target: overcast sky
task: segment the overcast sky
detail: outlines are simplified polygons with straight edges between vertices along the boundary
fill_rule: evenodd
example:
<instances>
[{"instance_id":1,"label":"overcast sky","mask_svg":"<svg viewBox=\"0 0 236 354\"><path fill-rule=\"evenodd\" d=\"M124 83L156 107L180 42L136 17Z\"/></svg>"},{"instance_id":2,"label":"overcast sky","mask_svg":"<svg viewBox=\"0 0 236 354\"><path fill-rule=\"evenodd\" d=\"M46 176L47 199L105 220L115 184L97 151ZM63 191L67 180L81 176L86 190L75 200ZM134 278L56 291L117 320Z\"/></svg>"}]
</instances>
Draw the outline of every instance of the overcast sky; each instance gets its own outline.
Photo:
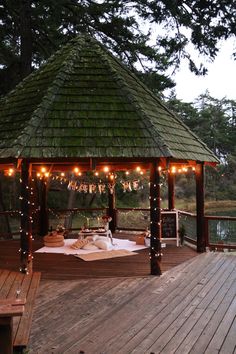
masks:
<instances>
[{"instance_id":1,"label":"overcast sky","mask_svg":"<svg viewBox=\"0 0 236 354\"><path fill-rule=\"evenodd\" d=\"M192 101L207 90L209 91L212 97L220 99L224 97L231 99L236 100L236 60L233 60L232 56L233 50L233 41L230 40L221 45L221 50L214 62L215 63L208 64L208 75L204 77L199 77L189 71L187 63L183 62L181 66L181 70L177 73L175 77L177 98L182 100L185 102L190 102Z\"/></svg>"}]
</instances>

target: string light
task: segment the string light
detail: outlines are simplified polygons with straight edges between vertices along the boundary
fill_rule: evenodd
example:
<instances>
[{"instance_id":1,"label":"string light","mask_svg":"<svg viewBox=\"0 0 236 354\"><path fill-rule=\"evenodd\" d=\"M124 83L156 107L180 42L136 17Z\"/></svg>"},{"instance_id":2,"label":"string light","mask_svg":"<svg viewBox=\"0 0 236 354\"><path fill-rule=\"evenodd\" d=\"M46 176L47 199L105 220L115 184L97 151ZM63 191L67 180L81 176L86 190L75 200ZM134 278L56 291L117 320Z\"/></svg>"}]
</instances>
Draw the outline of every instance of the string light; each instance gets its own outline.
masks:
<instances>
[{"instance_id":1,"label":"string light","mask_svg":"<svg viewBox=\"0 0 236 354\"><path fill-rule=\"evenodd\" d=\"M12 176L14 173L14 169L13 168L9 168L8 172L8 176Z\"/></svg>"}]
</instances>

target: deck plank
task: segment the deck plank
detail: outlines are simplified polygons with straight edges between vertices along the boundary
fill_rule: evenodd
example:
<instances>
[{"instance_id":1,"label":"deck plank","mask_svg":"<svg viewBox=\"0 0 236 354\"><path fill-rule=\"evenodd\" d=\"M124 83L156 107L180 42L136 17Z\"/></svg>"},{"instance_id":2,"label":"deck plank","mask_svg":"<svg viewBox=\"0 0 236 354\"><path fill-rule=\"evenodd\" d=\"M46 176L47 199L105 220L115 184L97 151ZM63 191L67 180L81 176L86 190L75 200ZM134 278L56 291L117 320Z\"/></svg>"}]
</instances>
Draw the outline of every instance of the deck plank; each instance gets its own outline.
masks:
<instances>
[{"instance_id":1,"label":"deck plank","mask_svg":"<svg viewBox=\"0 0 236 354\"><path fill-rule=\"evenodd\" d=\"M235 301L236 285L236 257L210 253L200 255L167 272L161 277L108 278L98 279L81 279L68 281L50 280L44 279L41 283L40 290L36 304L29 349L29 353L77 353L81 350L88 354L94 354L101 353L105 354L158 353L199 353L231 353L235 350L234 343L234 335L236 323L236 305Z\"/></svg>"},{"instance_id":2,"label":"deck plank","mask_svg":"<svg viewBox=\"0 0 236 354\"><path fill-rule=\"evenodd\" d=\"M236 257L222 253L209 253L197 255L186 247L179 248L168 246L164 252L163 263L165 271L161 277L149 276L148 250L141 251L138 256L95 262L83 262L72 256L52 255L43 254L35 256L34 270L42 270L42 277L35 305L29 347L29 354L59 353L77 353L81 350L88 354L126 354L137 353L194 354L235 353L236 307ZM8 253L10 266L18 268L17 257L14 253L18 246L11 243ZM14 294L18 285L16 276L14 289L9 286L2 295ZM1 278L7 283L8 271L0 271L0 295L1 293ZM7 257L0 257L0 265L6 262ZM35 247L40 246L36 242Z\"/></svg>"}]
</instances>

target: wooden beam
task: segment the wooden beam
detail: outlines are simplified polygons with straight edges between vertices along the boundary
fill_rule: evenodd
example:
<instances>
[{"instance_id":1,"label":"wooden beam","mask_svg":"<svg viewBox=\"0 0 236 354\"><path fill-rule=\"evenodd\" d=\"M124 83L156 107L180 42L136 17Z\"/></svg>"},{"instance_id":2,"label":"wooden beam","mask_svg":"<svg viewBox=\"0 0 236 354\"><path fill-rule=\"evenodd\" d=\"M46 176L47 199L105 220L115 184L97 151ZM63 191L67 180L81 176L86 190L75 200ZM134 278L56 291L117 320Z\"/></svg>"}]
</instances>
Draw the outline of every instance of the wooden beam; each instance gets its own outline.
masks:
<instances>
[{"instance_id":1,"label":"wooden beam","mask_svg":"<svg viewBox=\"0 0 236 354\"><path fill-rule=\"evenodd\" d=\"M150 229L151 233L150 248L150 257L151 275L162 275L161 268L161 219L160 196L160 173L158 169L158 163L153 161L150 165Z\"/></svg>"},{"instance_id":2,"label":"wooden beam","mask_svg":"<svg viewBox=\"0 0 236 354\"><path fill-rule=\"evenodd\" d=\"M205 252L206 250L206 240L205 236L204 217L204 196L205 192L204 187L204 162L198 162L196 165L195 173L196 183L196 211L197 217L196 215L197 227L197 252Z\"/></svg>"},{"instance_id":3,"label":"wooden beam","mask_svg":"<svg viewBox=\"0 0 236 354\"><path fill-rule=\"evenodd\" d=\"M175 209L175 174L170 171L168 173L168 209L171 210Z\"/></svg>"},{"instance_id":4,"label":"wooden beam","mask_svg":"<svg viewBox=\"0 0 236 354\"><path fill-rule=\"evenodd\" d=\"M20 232L21 236L21 271L24 273L32 273L32 224L31 205L30 207L31 199L31 194L30 177L29 168L30 164L27 160L23 160L21 166L21 197L20 195L21 203L21 228Z\"/></svg>"},{"instance_id":5,"label":"wooden beam","mask_svg":"<svg viewBox=\"0 0 236 354\"><path fill-rule=\"evenodd\" d=\"M109 227L111 231L111 232L115 232L117 224L116 217L115 200L115 183L111 181L110 188L108 188L108 214L112 219L110 223Z\"/></svg>"},{"instance_id":6,"label":"wooden beam","mask_svg":"<svg viewBox=\"0 0 236 354\"><path fill-rule=\"evenodd\" d=\"M44 236L48 233L49 225L49 220L47 206L47 179L43 177L40 182L40 201L39 220L39 232L40 236Z\"/></svg>"}]
</instances>

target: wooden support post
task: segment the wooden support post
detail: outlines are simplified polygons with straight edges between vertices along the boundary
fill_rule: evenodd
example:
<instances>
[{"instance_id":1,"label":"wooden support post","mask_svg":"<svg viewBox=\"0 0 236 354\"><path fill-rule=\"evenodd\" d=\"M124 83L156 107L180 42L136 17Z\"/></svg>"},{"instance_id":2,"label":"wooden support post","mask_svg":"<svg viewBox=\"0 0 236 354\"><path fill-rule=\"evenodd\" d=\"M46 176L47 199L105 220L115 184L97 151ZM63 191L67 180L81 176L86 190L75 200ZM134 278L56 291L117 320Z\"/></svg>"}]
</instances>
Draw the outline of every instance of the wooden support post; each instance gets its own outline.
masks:
<instances>
[{"instance_id":1,"label":"wooden support post","mask_svg":"<svg viewBox=\"0 0 236 354\"><path fill-rule=\"evenodd\" d=\"M150 257L151 275L162 275L161 268L161 219L160 196L160 176L158 168L158 164L156 162L152 162L150 168L150 229L151 233L150 252Z\"/></svg>"},{"instance_id":2,"label":"wooden support post","mask_svg":"<svg viewBox=\"0 0 236 354\"><path fill-rule=\"evenodd\" d=\"M204 225L204 163L199 161L196 165L195 173L196 183L196 210L197 218L196 216L197 226L197 252L205 252L206 250L205 228Z\"/></svg>"},{"instance_id":3,"label":"wooden support post","mask_svg":"<svg viewBox=\"0 0 236 354\"><path fill-rule=\"evenodd\" d=\"M20 195L21 202L21 231L20 229L21 237L21 271L24 273L32 273L32 219L30 202L31 192L30 181L29 162L23 159L21 166L21 197Z\"/></svg>"},{"instance_id":4,"label":"wooden support post","mask_svg":"<svg viewBox=\"0 0 236 354\"><path fill-rule=\"evenodd\" d=\"M40 236L44 236L48 233L49 227L49 221L47 207L47 183L45 178L43 177L41 181L41 189L40 187L41 195L40 202L39 221L39 232Z\"/></svg>"},{"instance_id":5,"label":"wooden support post","mask_svg":"<svg viewBox=\"0 0 236 354\"><path fill-rule=\"evenodd\" d=\"M112 219L110 223L109 222L109 227L111 231L111 232L115 232L117 224L116 216L115 201L115 185L113 182L111 185L112 187L108 189L108 214Z\"/></svg>"},{"instance_id":6,"label":"wooden support post","mask_svg":"<svg viewBox=\"0 0 236 354\"><path fill-rule=\"evenodd\" d=\"M168 173L168 209L171 210L175 209L175 174L170 171Z\"/></svg>"}]
</instances>

